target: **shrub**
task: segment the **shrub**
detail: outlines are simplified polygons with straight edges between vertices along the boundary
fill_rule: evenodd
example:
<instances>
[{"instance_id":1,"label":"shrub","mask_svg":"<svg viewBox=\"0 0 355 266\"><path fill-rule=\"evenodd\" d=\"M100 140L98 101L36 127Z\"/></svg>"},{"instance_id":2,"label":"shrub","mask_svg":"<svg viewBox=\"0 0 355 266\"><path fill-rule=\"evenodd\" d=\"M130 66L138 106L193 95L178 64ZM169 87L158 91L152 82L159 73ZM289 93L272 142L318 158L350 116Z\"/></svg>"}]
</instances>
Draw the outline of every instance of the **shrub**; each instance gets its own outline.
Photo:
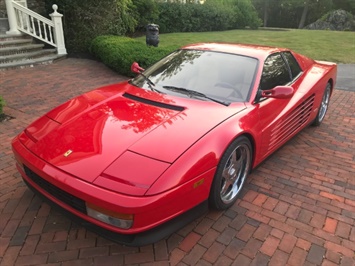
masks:
<instances>
[{"instance_id":1,"label":"shrub","mask_svg":"<svg viewBox=\"0 0 355 266\"><path fill-rule=\"evenodd\" d=\"M107 34L124 35L135 30L137 23L132 13L131 15L132 5L132 0L87 0L83 1L63 0L45 0L47 12L52 14L52 4L57 4L59 8L59 12L63 14L63 24L67 49L69 53L87 53L91 42L96 36Z\"/></svg>"},{"instance_id":2,"label":"shrub","mask_svg":"<svg viewBox=\"0 0 355 266\"><path fill-rule=\"evenodd\" d=\"M220 30L226 30L231 28L231 20L234 21L232 10L225 8L221 5L208 5L169 3L159 3L159 8L160 14L157 22L160 26L160 30L162 33L179 32L198 32Z\"/></svg>"},{"instance_id":3,"label":"shrub","mask_svg":"<svg viewBox=\"0 0 355 266\"><path fill-rule=\"evenodd\" d=\"M257 13L253 6L249 0L240 1L236 0L228 0L224 1L218 0L208 0L204 5L188 3L186 4L163 2L158 4L159 12L159 18L156 23L160 25L160 33L181 32L191 32L220 31L247 27L256 28L261 25L261 21L258 17Z\"/></svg>"},{"instance_id":4,"label":"shrub","mask_svg":"<svg viewBox=\"0 0 355 266\"><path fill-rule=\"evenodd\" d=\"M248 26L249 27L253 29L256 29L263 24L261 20L258 16L258 14L255 8L251 2L250 1L246 1L232 0L232 4L236 10L236 13L240 15L236 17L239 19L237 19L235 27L238 28L243 28Z\"/></svg>"},{"instance_id":5,"label":"shrub","mask_svg":"<svg viewBox=\"0 0 355 266\"><path fill-rule=\"evenodd\" d=\"M140 31L144 30L146 25L148 24L155 23L157 20L159 16L159 12L157 4L155 0L133 0L133 4L132 8L135 19L137 22L136 30Z\"/></svg>"},{"instance_id":6,"label":"shrub","mask_svg":"<svg viewBox=\"0 0 355 266\"><path fill-rule=\"evenodd\" d=\"M177 48L176 46L163 47L165 48L147 46L144 44L131 38L119 36L99 36L92 41L90 49L91 53L106 65L123 75L132 76L130 68L132 63L135 61L139 63L141 67L145 68L151 65Z\"/></svg>"},{"instance_id":7,"label":"shrub","mask_svg":"<svg viewBox=\"0 0 355 266\"><path fill-rule=\"evenodd\" d=\"M83 1L65 0L45 0L46 8L48 14L53 12L52 5L57 4L59 8L59 12L63 14L63 22L66 46L69 54L78 53L85 53L89 52L90 43L95 37L103 35L112 35L125 36L143 30L147 24L152 23L159 24L161 33L176 32L194 32L217 31L248 27L255 28L261 24L257 14L249 0L208 0L204 5L191 3L184 4L178 3L164 3L153 0L87 0Z\"/></svg>"},{"instance_id":8,"label":"shrub","mask_svg":"<svg viewBox=\"0 0 355 266\"><path fill-rule=\"evenodd\" d=\"M5 102L2 96L0 94L0 115L3 114L3 107L5 106Z\"/></svg>"}]
</instances>

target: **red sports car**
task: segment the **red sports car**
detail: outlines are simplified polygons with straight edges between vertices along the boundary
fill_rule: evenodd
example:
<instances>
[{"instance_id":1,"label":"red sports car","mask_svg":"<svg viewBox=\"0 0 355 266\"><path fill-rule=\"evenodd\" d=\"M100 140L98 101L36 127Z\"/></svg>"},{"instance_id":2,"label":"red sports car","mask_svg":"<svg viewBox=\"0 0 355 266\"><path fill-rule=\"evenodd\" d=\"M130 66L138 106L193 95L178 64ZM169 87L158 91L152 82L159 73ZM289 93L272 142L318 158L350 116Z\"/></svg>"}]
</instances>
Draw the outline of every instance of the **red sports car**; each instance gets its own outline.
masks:
<instances>
[{"instance_id":1,"label":"red sports car","mask_svg":"<svg viewBox=\"0 0 355 266\"><path fill-rule=\"evenodd\" d=\"M128 81L100 88L73 99L54 109L28 126L12 143L18 169L27 185L86 226L110 239L129 245L143 245L158 241L197 217L211 207L222 210L234 204L250 171L297 133L309 124L318 125L323 121L336 80L337 66L333 63L316 61L286 49L252 45L204 43L186 46L172 53L144 71L136 62L132 66L132 70L137 73L136 77Z\"/></svg>"}]
</instances>

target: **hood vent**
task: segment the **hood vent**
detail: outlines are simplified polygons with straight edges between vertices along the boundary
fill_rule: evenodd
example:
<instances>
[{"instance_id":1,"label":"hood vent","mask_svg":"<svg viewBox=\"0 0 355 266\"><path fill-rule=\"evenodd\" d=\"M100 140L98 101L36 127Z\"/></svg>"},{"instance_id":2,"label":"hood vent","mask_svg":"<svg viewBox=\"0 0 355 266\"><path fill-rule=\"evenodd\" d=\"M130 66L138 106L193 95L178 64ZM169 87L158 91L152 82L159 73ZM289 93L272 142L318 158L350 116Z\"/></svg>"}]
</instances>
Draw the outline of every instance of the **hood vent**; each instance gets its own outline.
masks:
<instances>
[{"instance_id":1,"label":"hood vent","mask_svg":"<svg viewBox=\"0 0 355 266\"><path fill-rule=\"evenodd\" d=\"M158 107L172 110L177 111L182 111L185 109L184 107L172 105L164 103L154 101L144 98L139 97L128 93L124 93L123 96L123 97L136 101L144 103L150 105Z\"/></svg>"}]
</instances>

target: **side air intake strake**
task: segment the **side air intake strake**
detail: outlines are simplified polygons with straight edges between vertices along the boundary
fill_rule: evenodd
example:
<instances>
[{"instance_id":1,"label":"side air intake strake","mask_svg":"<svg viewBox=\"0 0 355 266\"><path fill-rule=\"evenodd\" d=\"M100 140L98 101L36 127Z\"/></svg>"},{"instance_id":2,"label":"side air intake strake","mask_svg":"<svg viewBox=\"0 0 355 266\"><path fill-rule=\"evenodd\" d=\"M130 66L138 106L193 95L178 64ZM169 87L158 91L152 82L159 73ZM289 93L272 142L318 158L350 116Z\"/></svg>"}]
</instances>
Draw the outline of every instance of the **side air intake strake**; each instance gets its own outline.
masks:
<instances>
[{"instance_id":1,"label":"side air intake strake","mask_svg":"<svg viewBox=\"0 0 355 266\"><path fill-rule=\"evenodd\" d=\"M271 133L269 145L269 150L273 149L276 146L281 142L282 142L298 129L307 123L311 114L313 108L315 95L313 94L306 99L299 105L282 121L275 127Z\"/></svg>"},{"instance_id":2,"label":"side air intake strake","mask_svg":"<svg viewBox=\"0 0 355 266\"><path fill-rule=\"evenodd\" d=\"M185 109L184 107L172 105L164 103L154 101L136 96L128 93L124 93L123 96L124 97L129 99L147 104L158 107L172 110L177 111L182 111Z\"/></svg>"}]
</instances>

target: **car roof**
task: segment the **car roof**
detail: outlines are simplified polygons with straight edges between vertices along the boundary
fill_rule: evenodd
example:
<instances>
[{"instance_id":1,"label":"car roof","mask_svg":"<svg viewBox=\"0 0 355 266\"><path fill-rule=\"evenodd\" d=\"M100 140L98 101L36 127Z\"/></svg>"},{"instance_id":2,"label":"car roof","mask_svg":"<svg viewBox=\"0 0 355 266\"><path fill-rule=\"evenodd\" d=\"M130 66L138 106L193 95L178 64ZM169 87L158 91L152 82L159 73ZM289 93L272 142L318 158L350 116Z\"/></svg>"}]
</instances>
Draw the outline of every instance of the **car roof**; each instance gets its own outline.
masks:
<instances>
[{"instance_id":1,"label":"car roof","mask_svg":"<svg viewBox=\"0 0 355 266\"><path fill-rule=\"evenodd\" d=\"M192 44L182 47L182 49L201 50L229 53L247 56L256 58L263 61L272 53L284 51L288 51L288 49L275 47L258 45L250 44L224 43L198 43L196 44Z\"/></svg>"}]
</instances>

